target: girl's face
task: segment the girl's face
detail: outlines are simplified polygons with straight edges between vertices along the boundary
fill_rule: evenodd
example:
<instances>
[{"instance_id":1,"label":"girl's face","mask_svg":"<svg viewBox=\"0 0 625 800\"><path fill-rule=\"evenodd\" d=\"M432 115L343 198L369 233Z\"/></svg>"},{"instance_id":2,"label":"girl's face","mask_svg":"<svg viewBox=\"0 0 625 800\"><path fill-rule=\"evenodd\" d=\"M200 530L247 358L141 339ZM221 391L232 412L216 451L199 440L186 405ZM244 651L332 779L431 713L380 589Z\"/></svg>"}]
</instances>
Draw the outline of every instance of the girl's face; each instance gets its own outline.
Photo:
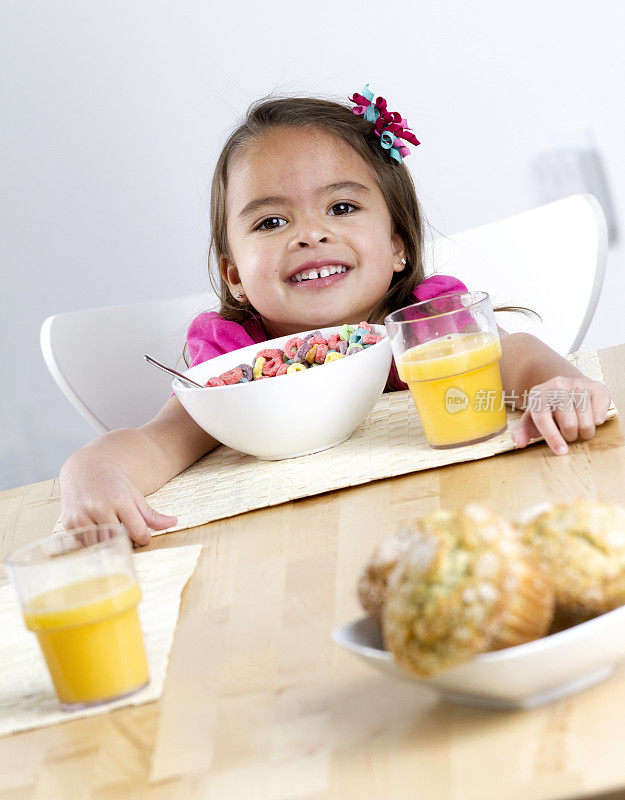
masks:
<instances>
[{"instance_id":1,"label":"girl's face","mask_svg":"<svg viewBox=\"0 0 625 800\"><path fill-rule=\"evenodd\" d=\"M229 169L226 208L229 257L222 256L220 269L233 294L241 292L259 312L269 335L275 337L311 328L364 321L387 291L394 272L404 268L400 261L404 254L403 242L395 232L385 200L370 167L347 143L319 129L278 128L267 133L245 148L232 162Z\"/></svg>"}]
</instances>

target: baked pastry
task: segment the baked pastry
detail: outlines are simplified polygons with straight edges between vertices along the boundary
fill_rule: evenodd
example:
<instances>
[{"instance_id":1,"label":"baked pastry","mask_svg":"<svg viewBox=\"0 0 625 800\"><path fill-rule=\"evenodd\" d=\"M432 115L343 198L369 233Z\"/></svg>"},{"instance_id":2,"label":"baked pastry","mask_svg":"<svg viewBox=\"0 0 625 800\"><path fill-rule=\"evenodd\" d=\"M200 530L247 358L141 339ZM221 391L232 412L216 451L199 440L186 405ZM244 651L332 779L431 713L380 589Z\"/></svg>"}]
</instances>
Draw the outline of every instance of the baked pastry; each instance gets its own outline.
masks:
<instances>
[{"instance_id":1,"label":"baked pastry","mask_svg":"<svg viewBox=\"0 0 625 800\"><path fill-rule=\"evenodd\" d=\"M414 535L413 531L401 528L398 532L382 539L375 548L361 575L358 585L358 596L363 609L380 623L383 606L385 602L388 588L388 581L391 573L401 558L405 554Z\"/></svg>"},{"instance_id":2,"label":"baked pastry","mask_svg":"<svg viewBox=\"0 0 625 800\"><path fill-rule=\"evenodd\" d=\"M422 517L406 552L391 574L382 615L382 628L385 644L400 666L419 676L429 676L469 659L479 653L523 643L543 636L551 625L555 601L554 593L548 581L520 543L519 536L508 523L481 506L471 504L455 512L440 510Z\"/></svg>"},{"instance_id":3,"label":"baked pastry","mask_svg":"<svg viewBox=\"0 0 625 800\"><path fill-rule=\"evenodd\" d=\"M556 593L556 630L578 623L625 604L625 509L617 505L583 498L568 503L544 504L523 515L518 523L522 539L553 585Z\"/></svg>"}]
</instances>

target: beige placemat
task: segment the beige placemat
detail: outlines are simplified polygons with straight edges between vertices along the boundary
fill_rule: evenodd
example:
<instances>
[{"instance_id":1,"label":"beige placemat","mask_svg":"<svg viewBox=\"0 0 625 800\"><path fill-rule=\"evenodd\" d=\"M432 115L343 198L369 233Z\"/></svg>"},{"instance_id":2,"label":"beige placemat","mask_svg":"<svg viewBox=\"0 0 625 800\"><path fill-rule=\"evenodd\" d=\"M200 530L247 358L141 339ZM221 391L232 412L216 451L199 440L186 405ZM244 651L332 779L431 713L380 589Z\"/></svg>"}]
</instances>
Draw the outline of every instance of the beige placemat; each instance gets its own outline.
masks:
<instances>
[{"instance_id":1,"label":"beige placemat","mask_svg":"<svg viewBox=\"0 0 625 800\"><path fill-rule=\"evenodd\" d=\"M0 642L0 736L88 716L98 715L123 706L133 706L152 701L160 697L163 688L171 646L177 621L182 590L194 570L202 545L191 545L134 554L135 566L143 595L139 610L149 667L150 683L146 688L127 698L89 709L72 712L60 712L57 699L35 636L25 628L12 585L0 587L0 628L2 635Z\"/></svg>"},{"instance_id":2,"label":"beige placemat","mask_svg":"<svg viewBox=\"0 0 625 800\"><path fill-rule=\"evenodd\" d=\"M481 444L444 450L435 450L429 447L410 394L408 390L383 394L367 420L346 442L319 453L278 461L263 461L222 445L148 497L149 503L160 512L178 516L178 525L163 531L154 531L153 535L175 531L296 499L415 471L484 458L516 448L509 431L522 412L508 412L509 429L499 436ZM604 381L597 352L590 350L571 354L568 359L591 379ZM616 408L611 404L607 418L616 416ZM54 531L63 529L59 521Z\"/></svg>"}]
</instances>

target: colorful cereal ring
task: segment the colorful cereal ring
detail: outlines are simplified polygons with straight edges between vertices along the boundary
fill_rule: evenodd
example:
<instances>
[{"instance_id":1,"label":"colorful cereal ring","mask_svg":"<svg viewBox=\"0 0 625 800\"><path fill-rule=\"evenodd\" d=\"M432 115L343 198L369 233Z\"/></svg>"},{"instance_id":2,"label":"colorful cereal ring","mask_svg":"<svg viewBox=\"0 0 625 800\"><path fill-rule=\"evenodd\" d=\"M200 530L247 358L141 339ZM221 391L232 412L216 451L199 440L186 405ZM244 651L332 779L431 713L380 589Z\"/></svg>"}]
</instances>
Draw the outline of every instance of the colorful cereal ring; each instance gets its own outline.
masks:
<instances>
[{"instance_id":1,"label":"colorful cereal ring","mask_svg":"<svg viewBox=\"0 0 625 800\"><path fill-rule=\"evenodd\" d=\"M369 323L365 322L361 322L358 324L358 328L366 330L369 334L371 334L373 330L371 325Z\"/></svg>"},{"instance_id":2,"label":"colorful cereal ring","mask_svg":"<svg viewBox=\"0 0 625 800\"><path fill-rule=\"evenodd\" d=\"M342 340L338 334L331 334L328 338L328 346L331 350L338 351L339 345Z\"/></svg>"},{"instance_id":3,"label":"colorful cereal ring","mask_svg":"<svg viewBox=\"0 0 625 800\"><path fill-rule=\"evenodd\" d=\"M341 353L333 350L329 350L325 358L325 363L327 363L344 358L345 356Z\"/></svg>"},{"instance_id":4,"label":"colorful cereal ring","mask_svg":"<svg viewBox=\"0 0 625 800\"><path fill-rule=\"evenodd\" d=\"M304 340L301 346L298 350L294 358L295 361L299 363L303 363L305 359L307 354L311 348L310 343L306 340Z\"/></svg>"},{"instance_id":5,"label":"colorful cereal ring","mask_svg":"<svg viewBox=\"0 0 625 800\"><path fill-rule=\"evenodd\" d=\"M347 341L341 341L339 345L339 352L344 356L347 352L348 346L349 346Z\"/></svg>"},{"instance_id":6,"label":"colorful cereal ring","mask_svg":"<svg viewBox=\"0 0 625 800\"><path fill-rule=\"evenodd\" d=\"M219 376L225 385L234 385L240 382L243 377L243 371L237 367L224 373Z\"/></svg>"},{"instance_id":7,"label":"colorful cereal ring","mask_svg":"<svg viewBox=\"0 0 625 800\"><path fill-rule=\"evenodd\" d=\"M353 344L348 347L346 354L348 356L350 356L356 353L361 351L363 349L362 345L357 344Z\"/></svg>"},{"instance_id":8,"label":"colorful cereal ring","mask_svg":"<svg viewBox=\"0 0 625 800\"><path fill-rule=\"evenodd\" d=\"M328 343L326 339L323 336L320 335L312 337L309 341L310 345L319 344L327 345Z\"/></svg>"},{"instance_id":9,"label":"colorful cereal ring","mask_svg":"<svg viewBox=\"0 0 625 800\"><path fill-rule=\"evenodd\" d=\"M325 363L326 356L329 351L327 344L319 343L316 350L315 359L314 359L316 364L321 364Z\"/></svg>"},{"instance_id":10,"label":"colorful cereal ring","mask_svg":"<svg viewBox=\"0 0 625 800\"><path fill-rule=\"evenodd\" d=\"M277 371L276 372L276 376L282 375L286 374L290 366L286 363L284 363L279 366Z\"/></svg>"},{"instance_id":11,"label":"colorful cereal ring","mask_svg":"<svg viewBox=\"0 0 625 800\"><path fill-rule=\"evenodd\" d=\"M256 354L257 358L262 357L266 359L279 359L281 361L284 354L283 350L276 348L267 349L261 350Z\"/></svg>"},{"instance_id":12,"label":"colorful cereal ring","mask_svg":"<svg viewBox=\"0 0 625 800\"><path fill-rule=\"evenodd\" d=\"M339 335L341 340L347 342L350 336L356 329L352 326L346 324L341 327Z\"/></svg>"},{"instance_id":13,"label":"colorful cereal ring","mask_svg":"<svg viewBox=\"0 0 625 800\"><path fill-rule=\"evenodd\" d=\"M209 378L205 385L207 387L225 386L226 385L224 381L220 378L218 377L212 377L214 378Z\"/></svg>"},{"instance_id":14,"label":"colorful cereal ring","mask_svg":"<svg viewBox=\"0 0 625 800\"><path fill-rule=\"evenodd\" d=\"M265 357L257 357L254 363L253 370L253 379L257 380L261 378L263 373L263 368L266 361Z\"/></svg>"},{"instance_id":15,"label":"colorful cereal ring","mask_svg":"<svg viewBox=\"0 0 625 800\"><path fill-rule=\"evenodd\" d=\"M287 369L287 374L292 374L292 373L306 370L308 368L301 363L294 363L290 365L289 365Z\"/></svg>"},{"instance_id":16,"label":"colorful cereal ring","mask_svg":"<svg viewBox=\"0 0 625 800\"><path fill-rule=\"evenodd\" d=\"M247 364L241 364L237 366L242 372L244 378L248 381L253 381L253 371L251 366Z\"/></svg>"},{"instance_id":17,"label":"colorful cereal ring","mask_svg":"<svg viewBox=\"0 0 625 800\"><path fill-rule=\"evenodd\" d=\"M300 337L294 336L285 343L284 350L285 356L289 359L293 358L296 354L298 350L302 345L303 341Z\"/></svg>"},{"instance_id":18,"label":"colorful cereal ring","mask_svg":"<svg viewBox=\"0 0 625 800\"><path fill-rule=\"evenodd\" d=\"M279 367L283 362L283 351L277 348L263 349L257 353L257 361L261 358L265 359L262 367L261 374L266 377L274 377Z\"/></svg>"},{"instance_id":19,"label":"colorful cereal ring","mask_svg":"<svg viewBox=\"0 0 625 800\"><path fill-rule=\"evenodd\" d=\"M316 355L319 345L314 343L310 348L305 357L305 359L308 363L312 365L315 360Z\"/></svg>"},{"instance_id":20,"label":"colorful cereal ring","mask_svg":"<svg viewBox=\"0 0 625 800\"><path fill-rule=\"evenodd\" d=\"M275 377L278 373L279 368L284 365L283 364L282 360L274 359L266 362L263 368L262 372L263 376L268 377Z\"/></svg>"},{"instance_id":21,"label":"colorful cereal ring","mask_svg":"<svg viewBox=\"0 0 625 800\"><path fill-rule=\"evenodd\" d=\"M382 340L384 338L380 335L370 334L363 337L362 343L368 346L372 345Z\"/></svg>"}]
</instances>

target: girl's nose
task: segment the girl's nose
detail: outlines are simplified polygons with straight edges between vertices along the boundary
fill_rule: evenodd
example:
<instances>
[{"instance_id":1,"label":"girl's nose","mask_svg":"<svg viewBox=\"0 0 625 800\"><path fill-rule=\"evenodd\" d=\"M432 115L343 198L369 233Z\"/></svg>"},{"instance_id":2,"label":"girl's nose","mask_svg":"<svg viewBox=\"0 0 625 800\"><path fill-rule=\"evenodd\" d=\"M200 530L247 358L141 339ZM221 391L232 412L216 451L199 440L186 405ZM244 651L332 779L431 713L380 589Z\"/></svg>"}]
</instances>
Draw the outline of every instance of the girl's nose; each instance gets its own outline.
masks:
<instances>
[{"instance_id":1,"label":"girl's nose","mask_svg":"<svg viewBox=\"0 0 625 800\"><path fill-rule=\"evenodd\" d=\"M328 227L318 220L301 221L292 235L291 246L297 249L307 246L315 246L320 243L331 241L332 235Z\"/></svg>"}]
</instances>

